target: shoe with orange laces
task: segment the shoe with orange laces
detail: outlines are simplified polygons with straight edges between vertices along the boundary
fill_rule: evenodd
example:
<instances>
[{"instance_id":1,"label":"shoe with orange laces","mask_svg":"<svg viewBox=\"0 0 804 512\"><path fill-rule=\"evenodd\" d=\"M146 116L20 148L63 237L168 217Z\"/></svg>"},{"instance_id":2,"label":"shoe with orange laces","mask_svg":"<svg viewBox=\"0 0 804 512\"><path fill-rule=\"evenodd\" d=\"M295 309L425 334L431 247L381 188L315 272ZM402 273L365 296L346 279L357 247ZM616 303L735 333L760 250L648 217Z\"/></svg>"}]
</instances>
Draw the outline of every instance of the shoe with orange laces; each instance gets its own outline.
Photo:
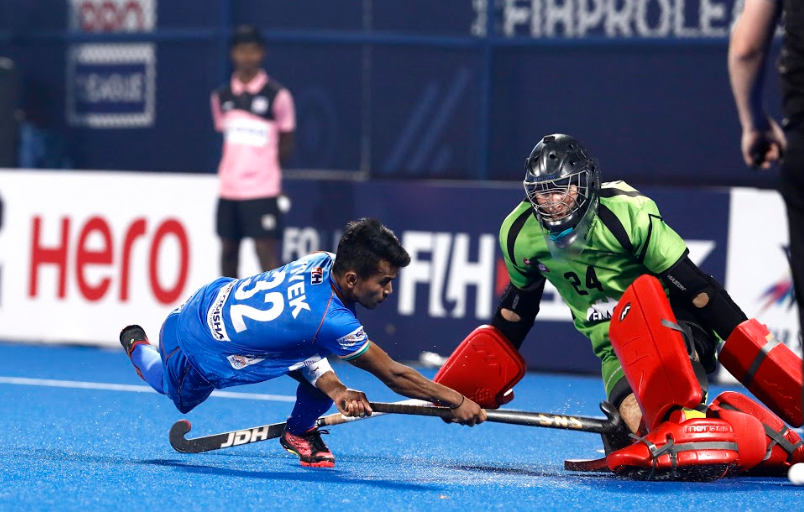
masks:
<instances>
[{"instance_id":1,"label":"shoe with orange laces","mask_svg":"<svg viewBox=\"0 0 804 512\"><path fill-rule=\"evenodd\" d=\"M143 328L137 325L130 325L122 328L120 335L119 340L129 358L130 359L135 347L142 344L151 345ZM139 369L135 366L135 369L138 375L144 380L143 376Z\"/></svg>"},{"instance_id":2,"label":"shoe with orange laces","mask_svg":"<svg viewBox=\"0 0 804 512\"><path fill-rule=\"evenodd\" d=\"M328 430L320 430L314 426L314 428L299 436L292 434L286 429L280 438L280 443L285 450L298 456L302 466L313 467L334 467L335 463L334 456L321 438L321 434L328 434Z\"/></svg>"}]
</instances>

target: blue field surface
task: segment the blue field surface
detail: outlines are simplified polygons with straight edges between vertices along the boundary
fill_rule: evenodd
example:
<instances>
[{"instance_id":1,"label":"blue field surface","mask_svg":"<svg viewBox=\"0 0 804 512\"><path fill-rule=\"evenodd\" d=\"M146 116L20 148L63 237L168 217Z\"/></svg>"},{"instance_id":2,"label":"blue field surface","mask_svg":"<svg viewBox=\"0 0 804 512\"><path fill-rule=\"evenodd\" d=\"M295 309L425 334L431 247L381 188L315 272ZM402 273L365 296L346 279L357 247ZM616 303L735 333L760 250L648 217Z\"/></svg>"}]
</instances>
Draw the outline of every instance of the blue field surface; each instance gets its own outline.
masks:
<instances>
[{"instance_id":1,"label":"blue field surface","mask_svg":"<svg viewBox=\"0 0 804 512\"><path fill-rule=\"evenodd\" d=\"M262 394L256 397L212 397L190 414L182 416L165 397L149 392L133 371L123 352L83 347L24 346L0 342L0 510L356 510L654 510L802 510L804 487L795 487L785 478L729 478L710 483L635 482L606 474L585 475L563 471L564 458L596 458L602 445L598 435L491 423L472 428L445 424L434 418L388 415L333 427L325 440L338 458L335 469L304 468L274 440L202 454L179 454L170 447L167 434L173 422L184 417L194 425L189 437L284 421L292 406L295 382L286 377L258 385L229 389L236 392ZM602 387L597 378L530 374L516 387L516 398L509 407L523 410L598 416ZM369 375L346 364L334 366L347 386L364 390L374 402L402 400ZM98 389L93 384L114 384L123 386ZM433 370L420 370L432 378Z\"/></svg>"}]
</instances>

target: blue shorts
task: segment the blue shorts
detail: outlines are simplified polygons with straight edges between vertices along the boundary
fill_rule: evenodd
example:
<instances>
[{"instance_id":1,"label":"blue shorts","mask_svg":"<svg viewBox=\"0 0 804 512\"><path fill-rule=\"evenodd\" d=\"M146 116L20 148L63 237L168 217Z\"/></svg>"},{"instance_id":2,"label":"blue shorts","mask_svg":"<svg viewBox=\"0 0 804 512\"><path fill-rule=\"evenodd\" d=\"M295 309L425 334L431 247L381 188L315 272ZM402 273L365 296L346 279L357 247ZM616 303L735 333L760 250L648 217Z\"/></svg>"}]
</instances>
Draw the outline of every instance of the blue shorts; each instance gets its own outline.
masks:
<instances>
[{"instance_id":1,"label":"blue shorts","mask_svg":"<svg viewBox=\"0 0 804 512\"><path fill-rule=\"evenodd\" d=\"M186 414L209 397L214 388L192 365L178 344L178 326L179 312L175 311L170 313L164 323L160 332L160 352L164 367L163 386L166 393L181 413Z\"/></svg>"}]
</instances>

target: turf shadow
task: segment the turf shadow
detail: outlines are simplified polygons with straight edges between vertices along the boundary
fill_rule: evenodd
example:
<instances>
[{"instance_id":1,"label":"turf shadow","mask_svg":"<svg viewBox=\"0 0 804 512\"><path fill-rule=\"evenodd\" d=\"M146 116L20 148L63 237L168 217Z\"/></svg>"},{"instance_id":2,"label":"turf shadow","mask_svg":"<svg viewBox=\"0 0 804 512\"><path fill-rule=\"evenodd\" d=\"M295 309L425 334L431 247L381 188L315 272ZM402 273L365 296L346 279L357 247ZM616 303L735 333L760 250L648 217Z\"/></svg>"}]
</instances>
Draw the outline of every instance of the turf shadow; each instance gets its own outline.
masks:
<instances>
[{"instance_id":1,"label":"turf shadow","mask_svg":"<svg viewBox=\"0 0 804 512\"><path fill-rule=\"evenodd\" d=\"M324 483L351 484L395 490L410 491L423 491L430 492L442 490L441 486L427 485L384 479L366 479L364 475L353 477L344 472L337 469L324 469L312 468L300 471L296 468L292 471L283 472L273 471L252 471L188 463L180 460L170 459L152 459L139 462L144 464L174 468L191 473L240 478L247 478L263 480L277 480Z\"/></svg>"}]
</instances>

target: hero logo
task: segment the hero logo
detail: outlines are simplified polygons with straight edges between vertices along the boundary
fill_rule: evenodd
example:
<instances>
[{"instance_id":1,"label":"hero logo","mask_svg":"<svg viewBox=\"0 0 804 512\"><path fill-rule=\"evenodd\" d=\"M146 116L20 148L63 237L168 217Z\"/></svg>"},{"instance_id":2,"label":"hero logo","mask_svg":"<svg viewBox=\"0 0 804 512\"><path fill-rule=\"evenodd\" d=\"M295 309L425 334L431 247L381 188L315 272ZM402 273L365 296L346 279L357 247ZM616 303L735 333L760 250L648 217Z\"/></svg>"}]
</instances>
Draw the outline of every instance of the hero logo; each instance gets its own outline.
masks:
<instances>
[{"instance_id":1,"label":"hero logo","mask_svg":"<svg viewBox=\"0 0 804 512\"><path fill-rule=\"evenodd\" d=\"M427 313L432 317L445 317L462 318L467 315L467 292L470 287L475 289L474 317L480 319L487 319L491 317L494 298L495 252L497 238L490 234L482 234L474 247L470 235L465 233L438 233L414 231L408 231L403 234L402 243L411 256L411 263L400 274L399 297L399 314L408 316L416 314L416 293L421 287L428 287ZM475 261L470 261L470 253L476 253Z\"/></svg>"},{"instance_id":2,"label":"hero logo","mask_svg":"<svg viewBox=\"0 0 804 512\"><path fill-rule=\"evenodd\" d=\"M89 301L99 301L109 293L115 272L119 277L119 302L128 302L133 249L137 240L147 235L147 222L144 218L136 219L125 229L119 249L115 254L113 233L108 221L100 216L89 217L79 228L77 241L71 241L71 226L75 223L68 217L62 217L56 244L45 245L43 240L44 220L40 215L32 218L32 229L28 295L32 298L39 296L39 274L42 267L54 266L58 269L57 298L65 299L70 269L74 269L76 282L81 295ZM189 265L189 244L187 232L179 220L167 219L157 225L150 239L148 254L148 283L155 298L162 304L172 304L182 296L187 280ZM178 260L161 261L160 255L164 249L165 242L172 237L178 244ZM174 284L165 286L160 279L160 263L179 270ZM97 273L97 268L107 268L106 274L94 283L87 278L88 273Z\"/></svg>"}]
</instances>

